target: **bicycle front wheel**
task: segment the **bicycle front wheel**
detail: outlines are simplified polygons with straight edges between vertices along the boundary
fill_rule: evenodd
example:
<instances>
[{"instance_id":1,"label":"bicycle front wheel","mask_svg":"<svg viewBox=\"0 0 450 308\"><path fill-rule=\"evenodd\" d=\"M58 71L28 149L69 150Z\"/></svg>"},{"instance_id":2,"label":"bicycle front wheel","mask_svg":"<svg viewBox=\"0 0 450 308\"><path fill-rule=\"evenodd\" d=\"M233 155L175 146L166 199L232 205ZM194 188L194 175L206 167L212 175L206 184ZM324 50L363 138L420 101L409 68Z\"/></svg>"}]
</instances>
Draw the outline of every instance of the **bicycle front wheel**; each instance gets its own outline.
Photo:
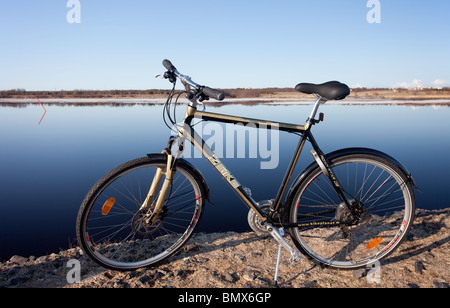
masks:
<instances>
[{"instance_id":1,"label":"bicycle front wheel","mask_svg":"<svg viewBox=\"0 0 450 308\"><path fill-rule=\"evenodd\" d=\"M79 211L77 222L77 235L79 243L86 254L94 261L100 265L109 269L125 271L149 266L159 262L171 256L182 247L195 231L203 212L206 196L206 192L198 175L183 164L179 164L157 222L145 222L145 213L141 211L142 205L149 191L158 168L166 169L166 160L164 156L155 158L143 158L132 161L118 167L103 177L91 190L86 197ZM156 190L160 192L162 182Z\"/></svg>"},{"instance_id":2,"label":"bicycle front wheel","mask_svg":"<svg viewBox=\"0 0 450 308\"><path fill-rule=\"evenodd\" d=\"M413 222L415 209L415 201L413 189L407 176L397 165L382 157L370 154L347 154L331 160L330 165L352 208L357 209L359 214L355 217L345 204L340 200L328 177L324 175L319 167L311 171L296 191L289 210L289 221L298 224L298 228L291 229L292 238L299 249L308 256L321 263L335 268L352 269L367 266L386 257L395 250L406 236Z\"/></svg>"}]
</instances>

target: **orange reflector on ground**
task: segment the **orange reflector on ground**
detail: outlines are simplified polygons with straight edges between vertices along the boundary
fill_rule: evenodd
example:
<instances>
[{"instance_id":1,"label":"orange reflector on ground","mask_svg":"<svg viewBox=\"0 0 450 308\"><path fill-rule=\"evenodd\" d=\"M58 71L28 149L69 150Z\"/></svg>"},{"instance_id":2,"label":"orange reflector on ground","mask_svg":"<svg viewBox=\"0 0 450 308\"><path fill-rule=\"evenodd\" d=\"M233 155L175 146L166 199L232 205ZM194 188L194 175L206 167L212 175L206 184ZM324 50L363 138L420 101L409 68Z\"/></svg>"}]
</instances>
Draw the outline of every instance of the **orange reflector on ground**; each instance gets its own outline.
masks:
<instances>
[{"instance_id":1,"label":"orange reflector on ground","mask_svg":"<svg viewBox=\"0 0 450 308\"><path fill-rule=\"evenodd\" d=\"M382 238L380 237L370 242L366 247L368 249L372 249L376 247L382 242Z\"/></svg>"},{"instance_id":2,"label":"orange reflector on ground","mask_svg":"<svg viewBox=\"0 0 450 308\"><path fill-rule=\"evenodd\" d=\"M108 215L116 201L116 199L114 198L109 198L104 204L102 208L102 215L106 216L107 215Z\"/></svg>"}]
</instances>

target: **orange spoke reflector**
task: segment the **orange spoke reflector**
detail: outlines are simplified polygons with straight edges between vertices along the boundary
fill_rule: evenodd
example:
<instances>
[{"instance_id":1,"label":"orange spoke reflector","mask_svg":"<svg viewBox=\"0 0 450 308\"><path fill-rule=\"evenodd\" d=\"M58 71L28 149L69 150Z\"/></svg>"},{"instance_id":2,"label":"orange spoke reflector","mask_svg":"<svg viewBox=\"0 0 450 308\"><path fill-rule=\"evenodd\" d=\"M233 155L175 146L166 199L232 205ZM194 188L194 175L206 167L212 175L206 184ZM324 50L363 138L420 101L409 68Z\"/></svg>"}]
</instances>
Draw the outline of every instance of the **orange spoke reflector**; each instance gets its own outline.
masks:
<instances>
[{"instance_id":1,"label":"orange spoke reflector","mask_svg":"<svg viewBox=\"0 0 450 308\"><path fill-rule=\"evenodd\" d=\"M376 247L382 242L382 238L380 237L370 242L366 247L368 249L372 249Z\"/></svg>"},{"instance_id":2,"label":"orange spoke reflector","mask_svg":"<svg viewBox=\"0 0 450 308\"><path fill-rule=\"evenodd\" d=\"M107 215L108 215L116 201L116 199L114 198L109 198L104 204L102 208L102 215L106 216Z\"/></svg>"}]
</instances>

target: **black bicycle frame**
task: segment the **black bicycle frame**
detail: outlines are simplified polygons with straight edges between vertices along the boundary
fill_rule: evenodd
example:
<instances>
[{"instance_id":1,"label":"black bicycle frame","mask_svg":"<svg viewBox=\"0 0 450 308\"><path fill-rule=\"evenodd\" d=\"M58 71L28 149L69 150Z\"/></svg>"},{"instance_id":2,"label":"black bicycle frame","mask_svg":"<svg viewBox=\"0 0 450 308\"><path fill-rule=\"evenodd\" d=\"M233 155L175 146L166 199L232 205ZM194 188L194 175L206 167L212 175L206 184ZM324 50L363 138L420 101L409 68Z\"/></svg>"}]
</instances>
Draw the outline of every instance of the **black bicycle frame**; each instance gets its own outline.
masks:
<instances>
[{"instance_id":1,"label":"black bicycle frame","mask_svg":"<svg viewBox=\"0 0 450 308\"><path fill-rule=\"evenodd\" d=\"M282 200L304 147L307 140L311 143L314 151L317 155L315 158L322 170L329 178L340 199L350 208L350 204L346 198L341 187L329 165L328 161L312 135L310 130L314 122L308 121L306 125L297 125L236 116L225 115L221 114L198 111L196 107L189 106L183 124L182 133L182 137L190 141L204 156L231 186L248 206L255 211L263 222L269 221L275 225L279 224L274 219L279 210L282 205ZM259 208L257 204L247 193L238 181L224 165L217 156L201 137L197 134L191 125L193 118L198 118L204 121L211 121L236 124L240 123L245 124L253 124L258 128L263 125L266 128L271 127L275 127L281 131L292 133L301 133L301 138L278 191L273 207L268 215L263 213ZM313 223L316 225L321 224L325 226L336 225L342 224L340 222L332 223L328 222L326 223ZM303 226L304 224L296 224L292 225L283 223L284 227L294 227Z\"/></svg>"}]
</instances>

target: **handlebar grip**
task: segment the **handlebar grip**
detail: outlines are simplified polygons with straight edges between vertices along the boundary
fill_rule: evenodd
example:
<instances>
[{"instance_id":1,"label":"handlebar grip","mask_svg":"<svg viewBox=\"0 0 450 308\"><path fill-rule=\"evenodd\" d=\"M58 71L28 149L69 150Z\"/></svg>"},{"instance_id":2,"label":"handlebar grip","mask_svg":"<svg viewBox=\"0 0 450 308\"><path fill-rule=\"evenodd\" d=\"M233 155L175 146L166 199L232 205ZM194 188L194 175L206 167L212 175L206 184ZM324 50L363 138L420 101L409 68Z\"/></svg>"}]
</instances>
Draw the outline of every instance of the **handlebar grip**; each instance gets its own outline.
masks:
<instances>
[{"instance_id":1,"label":"handlebar grip","mask_svg":"<svg viewBox=\"0 0 450 308\"><path fill-rule=\"evenodd\" d=\"M225 94L219 91L208 87L204 87L203 92L206 95L214 99L219 101L223 101L225 98Z\"/></svg>"},{"instance_id":2,"label":"handlebar grip","mask_svg":"<svg viewBox=\"0 0 450 308\"><path fill-rule=\"evenodd\" d=\"M172 71L172 72L176 70L176 68L174 66L169 60L165 59L162 63L163 65L168 71Z\"/></svg>"}]
</instances>

